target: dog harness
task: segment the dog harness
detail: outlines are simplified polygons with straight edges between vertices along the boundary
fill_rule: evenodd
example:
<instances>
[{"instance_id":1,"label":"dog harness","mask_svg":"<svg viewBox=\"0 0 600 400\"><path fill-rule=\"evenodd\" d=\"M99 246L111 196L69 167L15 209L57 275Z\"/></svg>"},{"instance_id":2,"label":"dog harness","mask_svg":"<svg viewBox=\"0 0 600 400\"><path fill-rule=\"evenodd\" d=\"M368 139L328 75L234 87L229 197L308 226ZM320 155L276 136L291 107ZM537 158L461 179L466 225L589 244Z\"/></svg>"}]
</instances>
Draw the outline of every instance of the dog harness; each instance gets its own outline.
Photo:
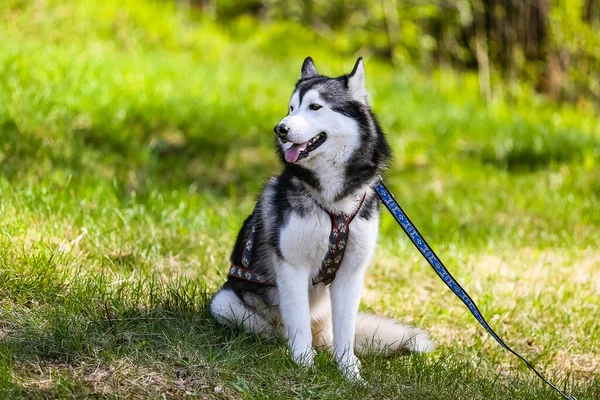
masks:
<instances>
[{"instance_id":1,"label":"dog harness","mask_svg":"<svg viewBox=\"0 0 600 400\"><path fill-rule=\"evenodd\" d=\"M364 202L366 194L357 201L358 204L354 212L350 214L342 213L331 213L316 201L314 202L329 215L331 220L331 231L329 237L329 244L328 249L318 274L312 281L313 285L323 282L328 285L333 281L340 266L343 258L350 231L349 226L351 222L360 210ZM256 232L256 228L253 224L246 239L241 259L241 266L232 263L228 275L237 278L256 283L275 286L275 282L265 277L252 269L252 250Z\"/></svg>"}]
</instances>

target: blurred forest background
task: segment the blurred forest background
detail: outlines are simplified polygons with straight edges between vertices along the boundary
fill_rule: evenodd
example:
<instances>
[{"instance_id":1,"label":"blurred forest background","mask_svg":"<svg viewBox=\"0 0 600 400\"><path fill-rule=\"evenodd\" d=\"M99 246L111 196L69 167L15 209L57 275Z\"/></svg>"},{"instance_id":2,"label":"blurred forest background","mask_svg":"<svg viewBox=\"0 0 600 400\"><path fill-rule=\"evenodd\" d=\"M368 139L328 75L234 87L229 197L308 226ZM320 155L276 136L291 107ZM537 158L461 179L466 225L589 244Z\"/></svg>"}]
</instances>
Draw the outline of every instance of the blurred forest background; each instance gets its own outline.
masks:
<instances>
[{"instance_id":1,"label":"blurred forest background","mask_svg":"<svg viewBox=\"0 0 600 400\"><path fill-rule=\"evenodd\" d=\"M438 348L428 356L388 357L372 354L360 359L367 386L348 385L327 352L318 352L316 369L308 373L292 364L285 343L267 343L217 325L207 311L207 300L225 279L230 251L242 221L251 213L264 181L282 169L273 149L273 127L284 115L304 57L313 56L319 72L333 77L349 72L358 56L364 56L368 96L395 155L385 176L386 183L422 233L502 337L559 385L580 399L600 399L600 243L599 0L293 1L267 0L0 0L0 398L273 398L546 400L558 397L488 336L421 258L389 214L382 213L377 253L367 275L361 309L428 329Z\"/></svg>"},{"instance_id":2,"label":"blurred forest background","mask_svg":"<svg viewBox=\"0 0 600 400\"><path fill-rule=\"evenodd\" d=\"M178 0L180 6L194 8L220 21L225 21L245 15L250 15L264 21L277 20L290 20L311 27L323 40L335 42L335 49L344 52L378 56L394 64L413 63L427 71L435 67L478 70L482 95L489 98L498 87L492 83L500 79L508 83L523 82L533 85L539 92L561 101L592 101L600 108L600 0L430 0L426 1L406 0L308 0L304 1L264 0L221 1L213 0Z\"/></svg>"}]
</instances>

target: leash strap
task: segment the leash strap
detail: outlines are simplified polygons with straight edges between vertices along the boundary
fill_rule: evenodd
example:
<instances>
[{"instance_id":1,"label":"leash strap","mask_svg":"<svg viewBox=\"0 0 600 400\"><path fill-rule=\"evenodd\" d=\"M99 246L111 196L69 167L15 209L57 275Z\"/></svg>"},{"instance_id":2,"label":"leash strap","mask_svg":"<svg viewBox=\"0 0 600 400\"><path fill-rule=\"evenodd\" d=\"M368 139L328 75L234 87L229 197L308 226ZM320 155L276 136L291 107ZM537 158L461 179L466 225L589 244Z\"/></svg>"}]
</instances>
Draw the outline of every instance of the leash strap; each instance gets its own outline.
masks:
<instances>
[{"instance_id":1,"label":"leash strap","mask_svg":"<svg viewBox=\"0 0 600 400\"><path fill-rule=\"evenodd\" d=\"M381 200L410 239L415 246L442 280L467 307L471 313L477 320L498 343L505 349L520 359L543 381L559 393L564 399L571 400L576 400L575 396L567 395L556 386L545 378L541 373L537 371L529 361L508 346L496 333L487 322L472 299L451 274L433 251L388 190L380 179L375 188Z\"/></svg>"}]
</instances>

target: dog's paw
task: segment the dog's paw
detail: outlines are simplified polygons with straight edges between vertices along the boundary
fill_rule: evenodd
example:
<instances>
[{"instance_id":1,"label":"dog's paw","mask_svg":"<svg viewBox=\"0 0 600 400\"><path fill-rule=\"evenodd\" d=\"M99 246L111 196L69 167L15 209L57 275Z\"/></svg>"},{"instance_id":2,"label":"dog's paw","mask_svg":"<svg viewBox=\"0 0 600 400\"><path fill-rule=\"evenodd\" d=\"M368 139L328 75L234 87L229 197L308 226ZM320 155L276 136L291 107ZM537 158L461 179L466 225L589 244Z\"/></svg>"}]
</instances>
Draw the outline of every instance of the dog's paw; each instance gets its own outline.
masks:
<instances>
[{"instance_id":1,"label":"dog's paw","mask_svg":"<svg viewBox=\"0 0 600 400\"><path fill-rule=\"evenodd\" d=\"M362 377L360 373L361 363L359 359L354 355L346 356L339 360L338 364L340 371L344 377L353 383L363 385L367 383Z\"/></svg>"},{"instance_id":2,"label":"dog's paw","mask_svg":"<svg viewBox=\"0 0 600 400\"><path fill-rule=\"evenodd\" d=\"M431 340L428 333L423 330L415 330L415 335L411 339L409 347L409 351L420 353L424 353L432 351L435 347L434 343Z\"/></svg>"},{"instance_id":3,"label":"dog's paw","mask_svg":"<svg viewBox=\"0 0 600 400\"><path fill-rule=\"evenodd\" d=\"M312 367L314 364L314 360L316 353L312 348L305 350L305 352L299 353L293 355L293 359L296 364L302 367Z\"/></svg>"},{"instance_id":4,"label":"dog's paw","mask_svg":"<svg viewBox=\"0 0 600 400\"><path fill-rule=\"evenodd\" d=\"M367 381L361 376L359 369L355 369L351 370L347 369L343 373L345 378L350 382L356 385L361 386L365 386L367 385Z\"/></svg>"}]
</instances>

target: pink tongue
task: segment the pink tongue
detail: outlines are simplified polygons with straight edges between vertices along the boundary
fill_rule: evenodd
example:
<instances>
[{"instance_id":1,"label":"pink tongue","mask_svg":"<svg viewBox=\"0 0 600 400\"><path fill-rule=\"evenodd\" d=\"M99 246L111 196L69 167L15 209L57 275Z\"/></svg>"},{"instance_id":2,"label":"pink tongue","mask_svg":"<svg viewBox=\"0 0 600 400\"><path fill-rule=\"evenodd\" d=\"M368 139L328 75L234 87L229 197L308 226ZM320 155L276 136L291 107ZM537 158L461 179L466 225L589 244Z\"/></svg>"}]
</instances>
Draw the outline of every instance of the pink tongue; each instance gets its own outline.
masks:
<instances>
[{"instance_id":1,"label":"pink tongue","mask_svg":"<svg viewBox=\"0 0 600 400\"><path fill-rule=\"evenodd\" d=\"M296 162L299 156L300 152L306 149L307 145L308 142L304 143L298 144L293 144L290 148L285 151L285 158L287 162L294 163Z\"/></svg>"}]
</instances>

